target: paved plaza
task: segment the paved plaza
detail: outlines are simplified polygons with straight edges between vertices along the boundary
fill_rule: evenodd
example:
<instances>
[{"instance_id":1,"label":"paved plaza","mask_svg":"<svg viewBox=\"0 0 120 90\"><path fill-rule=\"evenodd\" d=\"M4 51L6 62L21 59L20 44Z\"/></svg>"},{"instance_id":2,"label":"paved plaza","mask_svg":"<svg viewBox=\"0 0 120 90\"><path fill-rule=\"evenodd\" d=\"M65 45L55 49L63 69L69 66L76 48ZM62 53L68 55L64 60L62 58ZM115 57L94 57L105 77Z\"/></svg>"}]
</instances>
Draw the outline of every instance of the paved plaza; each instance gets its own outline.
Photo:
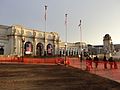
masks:
<instances>
[{"instance_id":1,"label":"paved plaza","mask_svg":"<svg viewBox=\"0 0 120 90\"><path fill-rule=\"evenodd\" d=\"M115 68L111 69L110 70L110 65L111 64L107 63L107 69L104 69L104 62L102 62L98 63L98 68L95 68L95 64L96 63L92 62L92 67L94 68L90 69L91 70L87 72L98 75L102 77L103 77L116 81L120 83L120 62L117 62L117 65L118 69L113 69ZM86 70L86 60L82 61L82 63L79 61L81 60L79 60L75 58L75 59L70 60L70 65L74 67L79 68L83 70Z\"/></svg>"},{"instance_id":2,"label":"paved plaza","mask_svg":"<svg viewBox=\"0 0 120 90\"><path fill-rule=\"evenodd\" d=\"M83 71L79 69L71 67L66 67L62 65L49 65L31 64L2 64L4 63L0 64L0 90L120 90L120 83L118 83L114 81L98 76L93 74L91 74L85 71Z\"/></svg>"}]
</instances>

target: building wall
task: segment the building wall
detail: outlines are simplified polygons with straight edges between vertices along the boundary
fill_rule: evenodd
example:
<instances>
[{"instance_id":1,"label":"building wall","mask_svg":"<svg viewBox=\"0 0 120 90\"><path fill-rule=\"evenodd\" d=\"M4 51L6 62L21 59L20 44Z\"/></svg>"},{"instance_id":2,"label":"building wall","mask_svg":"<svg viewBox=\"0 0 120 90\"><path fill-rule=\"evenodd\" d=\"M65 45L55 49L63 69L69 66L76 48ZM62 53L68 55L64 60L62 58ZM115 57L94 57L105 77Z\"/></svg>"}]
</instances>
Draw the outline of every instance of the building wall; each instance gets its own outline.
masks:
<instances>
[{"instance_id":1,"label":"building wall","mask_svg":"<svg viewBox=\"0 0 120 90\"><path fill-rule=\"evenodd\" d=\"M10 47L11 49L10 40L8 38L7 33L10 33L8 29L10 28L7 26L0 25L0 48L3 48L4 50L4 55L6 55L10 53L11 52Z\"/></svg>"},{"instance_id":2,"label":"building wall","mask_svg":"<svg viewBox=\"0 0 120 90\"><path fill-rule=\"evenodd\" d=\"M0 25L0 46L4 48L4 55L16 55L21 56L25 53L23 53L24 51L25 43L27 42L31 42L32 46L32 55L35 56L36 56L36 50L37 52L36 48L38 47L36 47L38 43L44 44L43 45L45 50L47 51L46 48L47 50L47 45L50 44L52 45L52 54L57 54L59 49L59 37L58 33L54 32L43 32L38 30L30 29L24 27L19 25L8 26ZM44 54L43 52L42 56ZM23 40L24 38L24 42Z\"/></svg>"},{"instance_id":3,"label":"building wall","mask_svg":"<svg viewBox=\"0 0 120 90\"><path fill-rule=\"evenodd\" d=\"M39 56L40 55L42 56L46 53L43 51L49 52L49 50L52 50L52 55L56 55L60 54L60 50L62 53L62 55L65 48L65 43L60 41L60 37L59 37L58 33L54 32L43 32L38 30L26 28L20 25L7 26L1 25L0 26L0 47L3 47L4 49L4 55L14 55L21 56L26 55L25 49L26 51L26 46L30 45L26 43L30 43L31 47L31 51L30 55L33 56L37 56L38 54L39 51ZM82 42L78 42L76 43L67 43L67 49L68 55L76 55L80 54L83 50L87 50L87 46L86 43ZM41 52L40 53L39 50L40 52L40 47L38 48L39 45L43 45ZM51 45L53 47L51 47L47 45ZM48 51L48 47L50 48Z\"/></svg>"},{"instance_id":4,"label":"building wall","mask_svg":"<svg viewBox=\"0 0 120 90\"><path fill-rule=\"evenodd\" d=\"M103 47L106 55L107 53L109 57L110 56L114 54L114 49L115 51L114 46L112 42L111 36L108 34L106 34L103 38Z\"/></svg>"},{"instance_id":5,"label":"building wall","mask_svg":"<svg viewBox=\"0 0 120 90\"><path fill-rule=\"evenodd\" d=\"M84 42L78 42L74 43L67 43L66 50L68 56L74 55L77 56L75 55L80 55L82 51L83 55L85 53L83 52L88 52L88 48L86 43ZM62 55L66 54L65 53L65 42L60 42L60 50Z\"/></svg>"}]
</instances>

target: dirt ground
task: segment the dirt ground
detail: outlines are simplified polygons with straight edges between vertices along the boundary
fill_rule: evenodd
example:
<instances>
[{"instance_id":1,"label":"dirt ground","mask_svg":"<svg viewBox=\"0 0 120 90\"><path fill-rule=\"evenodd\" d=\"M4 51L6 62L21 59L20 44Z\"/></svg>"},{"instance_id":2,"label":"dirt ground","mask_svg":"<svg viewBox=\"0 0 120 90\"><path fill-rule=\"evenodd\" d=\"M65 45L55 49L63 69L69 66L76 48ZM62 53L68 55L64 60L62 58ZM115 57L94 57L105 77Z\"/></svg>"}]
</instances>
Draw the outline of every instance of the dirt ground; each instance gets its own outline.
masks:
<instances>
[{"instance_id":1,"label":"dirt ground","mask_svg":"<svg viewBox=\"0 0 120 90\"><path fill-rule=\"evenodd\" d=\"M21 64L0 64L0 90L120 90L120 83L118 83L114 81L109 80L102 77L97 76L89 73L85 71L81 71L81 70L75 68L62 66L56 65L39 65L31 64L27 65Z\"/></svg>"}]
</instances>

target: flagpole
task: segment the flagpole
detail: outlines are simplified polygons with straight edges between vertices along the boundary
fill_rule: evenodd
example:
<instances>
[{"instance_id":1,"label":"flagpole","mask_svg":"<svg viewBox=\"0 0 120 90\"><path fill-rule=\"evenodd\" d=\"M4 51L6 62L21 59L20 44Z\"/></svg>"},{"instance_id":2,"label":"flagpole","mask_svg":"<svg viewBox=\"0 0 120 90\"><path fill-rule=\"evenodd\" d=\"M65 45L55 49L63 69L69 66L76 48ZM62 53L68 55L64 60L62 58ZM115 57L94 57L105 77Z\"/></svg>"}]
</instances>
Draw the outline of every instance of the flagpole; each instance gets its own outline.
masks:
<instances>
[{"instance_id":1,"label":"flagpole","mask_svg":"<svg viewBox=\"0 0 120 90\"><path fill-rule=\"evenodd\" d=\"M67 14L65 14L65 62L64 63L66 67L66 60L67 48Z\"/></svg>"},{"instance_id":2,"label":"flagpole","mask_svg":"<svg viewBox=\"0 0 120 90\"><path fill-rule=\"evenodd\" d=\"M67 14L65 14L65 30L66 28L65 32L66 30L66 36L65 41L67 44Z\"/></svg>"},{"instance_id":3,"label":"flagpole","mask_svg":"<svg viewBox=\"0 0 120 90\"><path fill-rule=\"evenodd\" d=\"M46 45L46 34L47 22L47 5L45 5L45 16L44 17L45 21L45 25L44 38L44 56L46 56L46 47L45 49Z\"/></svg>"},{"instance_id":4,"label":"flagpole","mask_svg":"<svg viewBox=\"0 0 120 90\"><path fill-rule=\"evenodd\" d=\"M80 22L80 40L82 44L82 34L81 23L81 19Z\"/></svg>"},{"instance_id":5,"label":"flagpole","mask_svg":"<svg viewBox=\"0 0 120 90\"><path fill-rule=\"evenodd\" d=\"M81 36L80 34L81 38L81 64L82 62L82 47L83 49L82 44L82 32L81 25L80 26L80 30ZM81 23L81 19L80 22Z\"/></svg>"},{"instance_id":6,"label":"flagpole","mask_svg":"<svg viewBox=\"0 0 120 90\"><path fill-rule=\"evenodd\" d=\"M80 42L79 53L81 65L81 70L82 68L82 34L81 23L81 19L80 22L79 26L80 30Z\"/></svg>"},{"instance_id":7,"label":"flagpole","mask_svg":"<svg viewBox=\"0 0 120 90\"><path fill-rule=\"evenodd\" d=\"M45 5L45 17L44 15L45 21L45 31L46 33L46 28L47 24L46 19L47 21L47 5Z\"/></svg>"}]
</instances>

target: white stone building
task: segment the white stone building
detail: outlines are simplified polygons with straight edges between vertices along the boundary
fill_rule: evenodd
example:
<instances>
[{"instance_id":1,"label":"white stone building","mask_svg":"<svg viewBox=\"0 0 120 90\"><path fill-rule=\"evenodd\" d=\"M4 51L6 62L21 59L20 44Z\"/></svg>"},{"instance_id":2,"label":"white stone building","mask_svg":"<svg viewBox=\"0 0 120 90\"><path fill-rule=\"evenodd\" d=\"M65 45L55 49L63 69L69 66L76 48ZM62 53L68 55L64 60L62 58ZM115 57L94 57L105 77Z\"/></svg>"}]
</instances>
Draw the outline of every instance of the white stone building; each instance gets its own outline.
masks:
<instances>
[{"instance_id":1,"label":"white stone building","mask_svg":"<svg viewBox=\"0 0 120 90\"><path fill-rule=\"evenodd\" d=\"M111 36L108 34L106 34L103 38L103 47L105 54L107 54L109 56L113 55L115 48L114 50L114 46L112 42Z\"/></svg>"},{"instance_id":2,"label":"white stone building","mask_svg":"<svg viewBox=\"0 0 120 90\"><path fill-rule=\"evenodd\" d=\"M88 50L87 44L85 42L81 42L71 43L68 42L66 46L66 52L67 56L73 56L80 55L82 51L83 55L85 51L86 53ZM65 42L60 42L60 48L59 50L62 56L63 55L65 54Z\"/></svg>"},{"instance_id":3,"label":"white stone building","mask_svg":"<svg viewBox=\"0 0 120 90\"><path fill-rule=\"evenodd\" d=\"M26 55L37 56L43 56L44 54L49 55L55 55L59 53L59 37L58 33L54 32L43 32L38 30L30 29L24 27L19 25L15 25L11 26L0 25L0 54L3 55L13 55L22 56Z\"/></svg>"}]
</instances>

